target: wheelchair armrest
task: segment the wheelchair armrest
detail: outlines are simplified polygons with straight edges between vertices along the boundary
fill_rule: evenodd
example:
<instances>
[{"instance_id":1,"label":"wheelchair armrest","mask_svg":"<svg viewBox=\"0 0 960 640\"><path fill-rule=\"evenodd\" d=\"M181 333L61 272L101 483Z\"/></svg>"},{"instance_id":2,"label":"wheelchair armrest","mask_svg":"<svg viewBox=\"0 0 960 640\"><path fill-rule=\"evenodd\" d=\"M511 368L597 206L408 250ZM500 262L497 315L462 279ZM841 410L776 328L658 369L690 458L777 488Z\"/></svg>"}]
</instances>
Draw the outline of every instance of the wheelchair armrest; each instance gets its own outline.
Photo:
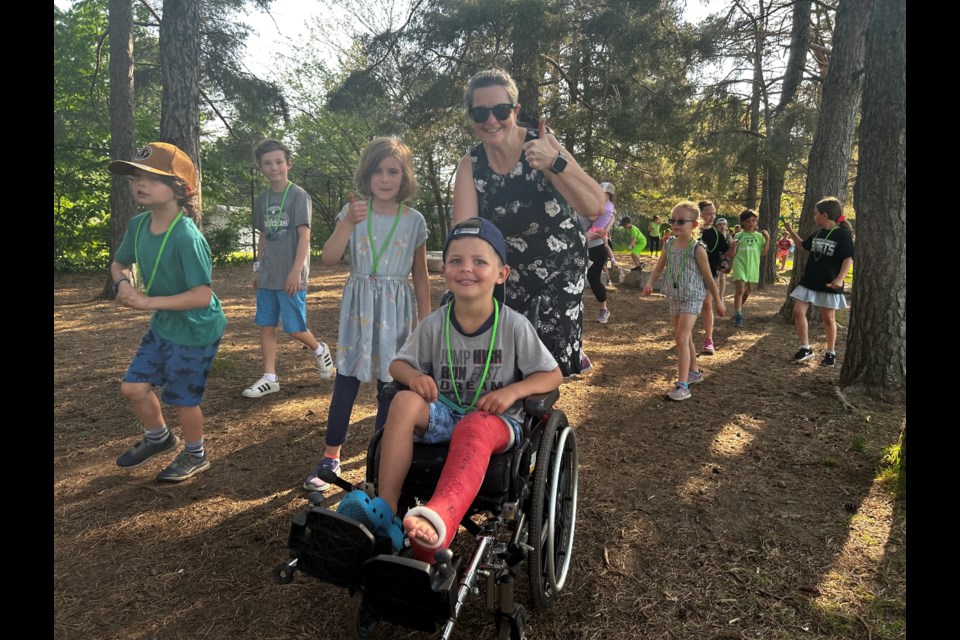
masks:
<instances>
[{"instance_id":1,"label":"wheelchair armrest","mask_svg":"<svg viewBox=\"0 0 960 640\"><path fill-rule=\"evenodd\" d=\"M548 393L540 394L535 394L527 397L524 401L523 407L526 412L537 417L541 417L546 413L551 410L556 401L559 399L559 388Z\"/></svg>"}]
</instances>

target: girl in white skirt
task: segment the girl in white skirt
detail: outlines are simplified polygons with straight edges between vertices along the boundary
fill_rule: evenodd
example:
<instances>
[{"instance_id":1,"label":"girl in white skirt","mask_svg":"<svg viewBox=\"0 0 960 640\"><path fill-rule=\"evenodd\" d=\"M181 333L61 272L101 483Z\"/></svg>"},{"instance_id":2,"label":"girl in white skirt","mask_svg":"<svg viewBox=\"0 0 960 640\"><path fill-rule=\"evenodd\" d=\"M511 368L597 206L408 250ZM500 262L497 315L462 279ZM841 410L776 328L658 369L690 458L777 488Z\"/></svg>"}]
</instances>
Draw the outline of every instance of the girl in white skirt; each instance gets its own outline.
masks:
<instances>
[{"instance_id":1,"label":"girl in white skirt","mask_svg":"<svg viewBox=\"0 0 960 640\"><path fill-rule=\"evenodd\" d=\"M844 280L852 265L854 250L851 225L843 219L841 202L836 197L827 197L816 203L814 211L814 221L819 229L804 240L797 235L788 221L784 221L784 227L790 235L797 249L810 253L800 285L789 295L796 300L793 312L795 325L801 344L793 359L797 364L811 359L815 356L809 342L806 312L810 304L820 307L822 320L826 334L827 350L820 364L824 366L836 366L835 346L837 333L835 314L836 309L844 309L848 306L843 294Z\"/></svg>"}]
</instances>

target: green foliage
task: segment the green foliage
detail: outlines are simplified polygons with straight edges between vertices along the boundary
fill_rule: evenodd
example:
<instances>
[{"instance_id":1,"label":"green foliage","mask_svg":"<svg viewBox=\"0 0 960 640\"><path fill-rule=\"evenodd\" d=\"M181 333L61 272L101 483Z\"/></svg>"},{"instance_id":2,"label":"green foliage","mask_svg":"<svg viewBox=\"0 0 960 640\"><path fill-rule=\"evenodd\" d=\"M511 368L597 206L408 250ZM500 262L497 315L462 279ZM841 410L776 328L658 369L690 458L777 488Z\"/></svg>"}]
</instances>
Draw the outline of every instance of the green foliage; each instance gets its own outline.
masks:
<instances>
[{"instance_id":1,"label":"green foliage","mask_svg":"<svg viewBox=\"0 0 960 640\"><path fill-rule=\"evenodd\" d=\"M885 483L893 485L898 498L906 498L906 465L905 456L904 429L900 434L897 443L888 446L883 449L881 461L881 467L878 479Z\"/></svg>"}]
</instances>

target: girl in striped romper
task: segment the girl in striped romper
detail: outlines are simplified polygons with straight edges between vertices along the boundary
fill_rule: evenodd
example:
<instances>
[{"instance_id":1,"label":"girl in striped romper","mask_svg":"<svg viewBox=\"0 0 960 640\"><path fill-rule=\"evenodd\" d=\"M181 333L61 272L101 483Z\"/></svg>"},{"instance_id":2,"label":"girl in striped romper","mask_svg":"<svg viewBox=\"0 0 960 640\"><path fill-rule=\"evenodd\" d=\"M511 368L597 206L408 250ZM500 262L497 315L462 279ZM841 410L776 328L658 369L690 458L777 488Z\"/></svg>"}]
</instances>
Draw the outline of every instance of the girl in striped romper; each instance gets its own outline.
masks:
<instances>
[{"instance_id":1,"label":"girl in striped romper","mask_svg":"<svg viewBox=\"0 0 960 640\"><path fill-rule=\"evenodd\" d=\"M664 246L662 253L643 290L644 295L650 295L653 290L653 284L660 275L665 272L665 279L661 286L661 291L668 298L675 331L678 363L678 380L666 396L670 400L681 401L691 397L689 385L703 381L703 375L698 366L697 353L692 337L692 330L701 311L708 289L714 300L717 315L722 318L725 314L725 308L716 283L711 275L706 248L693 237L693 231L698 225L699 209L696 203L689 201L682 201L675 206L668 221L673 235Z\"/></svg>"}]
</instances>

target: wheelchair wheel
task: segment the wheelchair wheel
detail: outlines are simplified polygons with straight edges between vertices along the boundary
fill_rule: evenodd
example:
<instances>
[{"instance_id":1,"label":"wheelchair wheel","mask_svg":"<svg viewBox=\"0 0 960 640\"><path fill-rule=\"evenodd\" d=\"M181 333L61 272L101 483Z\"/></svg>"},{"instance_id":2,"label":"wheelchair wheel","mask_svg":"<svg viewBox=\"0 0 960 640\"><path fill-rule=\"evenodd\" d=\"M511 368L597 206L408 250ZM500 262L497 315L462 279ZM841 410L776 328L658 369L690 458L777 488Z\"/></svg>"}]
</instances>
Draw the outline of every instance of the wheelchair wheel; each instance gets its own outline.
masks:
<instances>
[{"instance_id":1,"label":"wheelchair wheel","mask_svg":"<svg viewBox=\"0 0 960 640\"><path fill-rule=\"evenodd\" d=\"M562 411L554 411L543 429L535 469L531 511L529 522L529 544L534 548L528 559L529 580L535 610L543 611L551 605L565 584L571 560L575 527L578 487L578 459L575 435Z\"/></svg>"},{"instance_id":2,"label":"wheelchair wheel","mask_svg":"<svg viewBox=\"0 0 960 640\"><path fill-rule=\"evenodd\" d=\"M370 608L365 605L364 598L364 593L362 589L358 589L352 595L348 610L348 622L351 640L369 640L373 638L380 621L379 617Z\"/></svg>"}]
</instances>

